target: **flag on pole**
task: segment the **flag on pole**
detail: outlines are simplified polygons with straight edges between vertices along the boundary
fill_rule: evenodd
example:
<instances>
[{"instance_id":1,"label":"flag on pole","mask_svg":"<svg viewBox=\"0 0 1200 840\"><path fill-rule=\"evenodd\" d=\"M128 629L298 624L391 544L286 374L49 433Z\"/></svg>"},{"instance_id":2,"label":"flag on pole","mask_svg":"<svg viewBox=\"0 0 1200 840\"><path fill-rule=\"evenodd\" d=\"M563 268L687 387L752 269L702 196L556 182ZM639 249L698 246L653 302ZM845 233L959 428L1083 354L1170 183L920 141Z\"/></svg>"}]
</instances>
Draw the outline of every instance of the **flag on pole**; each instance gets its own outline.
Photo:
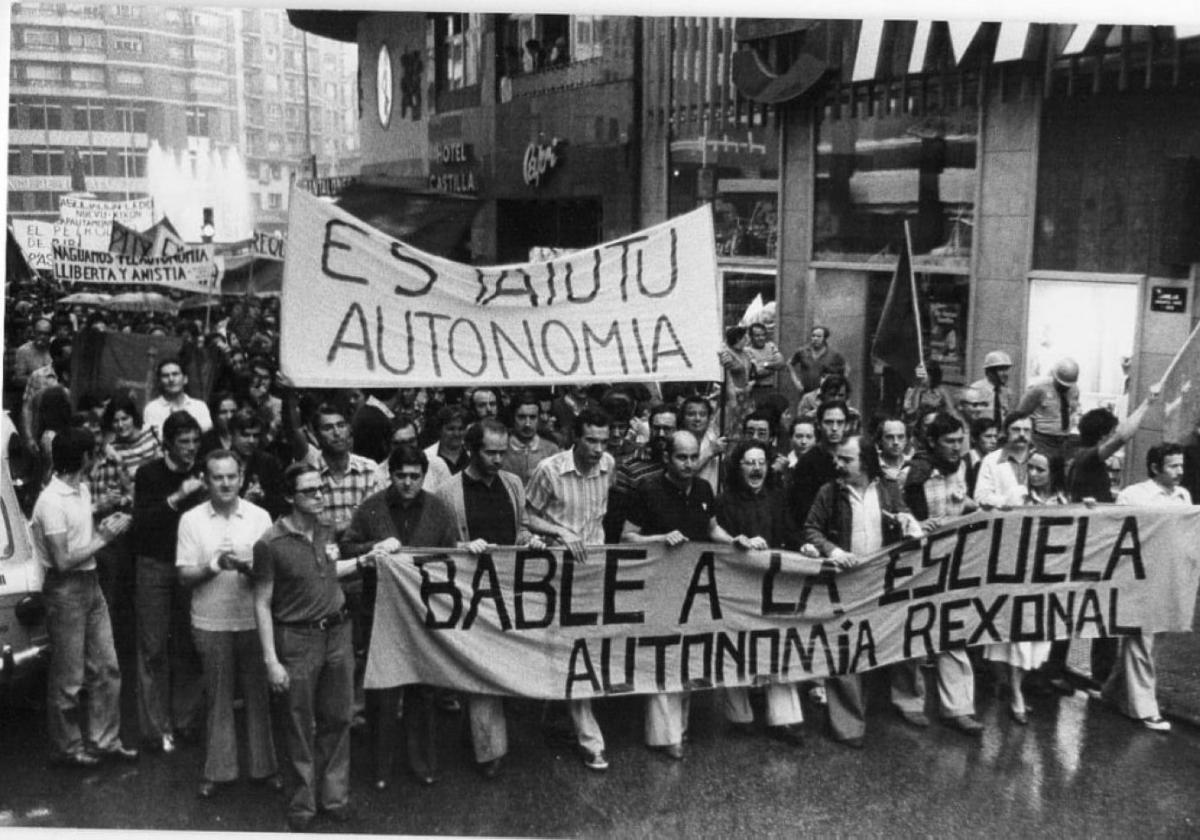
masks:
<instances>
[{"instance_id":1,"label":"flag on pole","mask_svg":"<svg viewBox=\"0 0 1200 840\"><path fill-rule=\"evenodd\" d=\"M1182 443L1188 439L1200 417L1200 325L1192 332L1171 363L1161 381L1161 402L1163 413L1163 440Z\"/></svg>"},{"instance_id":2,"label":"flag on pole","mask_svg":"<svg viewBox=\"0 0 1200 840\"><path fill-rule=\"evenodd\" d=\"M874 358L892 367L909 387L916 382L916 367L923 363L923 346L915 280L912 269L911 243L907 221L905 227L905 244L887 295L873 341L871 353Z\"/></svg>"}]
</instances>

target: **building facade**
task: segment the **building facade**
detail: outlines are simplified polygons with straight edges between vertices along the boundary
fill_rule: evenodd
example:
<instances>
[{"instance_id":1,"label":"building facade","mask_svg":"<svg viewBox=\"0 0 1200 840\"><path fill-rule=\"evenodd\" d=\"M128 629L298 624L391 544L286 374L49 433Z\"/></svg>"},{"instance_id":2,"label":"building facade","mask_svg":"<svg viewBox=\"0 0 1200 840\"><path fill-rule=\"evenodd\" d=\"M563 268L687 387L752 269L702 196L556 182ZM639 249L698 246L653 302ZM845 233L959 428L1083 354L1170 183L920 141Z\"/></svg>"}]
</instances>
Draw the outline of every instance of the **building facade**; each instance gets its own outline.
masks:
<instances>
[{"instance_id":1,"label":"building facade","mask_svg":"<svg viewBox=\"0 0 1200 840\"><path fill-rule=\"evenodd\" d=\"M927 358L937 360L952 385L980 379L984 354L1001 349L1014 359L1011 384L1017 392L1065 355L1078 360L1083 407L1135 405L1164 371L1196 322L1196 265L1200 260L1200 130L1200 32L1196 28L879 21L780 21L739 30L742 93L778 108L783 125L780 256L781 323L784 333L800 337L816 322L830 325L854 372L853 383L867 411L891 405L897 385L868 352L909 223ZM1134 450L1133 465L1156 432L1152 418Z\"/></svg>"},{"instance_id":2,"label":"building facade","mask_svg":"<svg viewBox=\"0 0 1200 840\"><path fill-rule=\"evenodd\" d=\"M14 4L11 15L8 180L8 217L56 219L60 195L82 189L110 200L151 193L171 176L185 181L207 166L229 167L222 175L243 186L260 222L282 224L286 219L286 196L290 180L299 172L311 173L310 147L324 170L340 172L356 167L357 137L344 123L354 111L353 55L342 44L311 39L307 55L308 87L304 86L303 34L289 26L283 11L33 2ZM198 239L198 218L173 219L183 235ZM302 119L307 94L309 118Z\"/></svg>"}]
</instances>

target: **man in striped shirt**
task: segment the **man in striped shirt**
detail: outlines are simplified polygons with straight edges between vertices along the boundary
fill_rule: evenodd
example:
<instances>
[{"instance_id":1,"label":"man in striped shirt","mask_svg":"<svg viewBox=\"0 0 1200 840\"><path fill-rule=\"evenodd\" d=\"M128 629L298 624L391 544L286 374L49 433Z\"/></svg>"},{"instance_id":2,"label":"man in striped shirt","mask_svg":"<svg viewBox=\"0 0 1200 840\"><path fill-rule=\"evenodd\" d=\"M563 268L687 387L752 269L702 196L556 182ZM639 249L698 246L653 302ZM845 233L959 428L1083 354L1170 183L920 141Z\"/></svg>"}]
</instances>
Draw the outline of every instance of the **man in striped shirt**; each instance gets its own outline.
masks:
<instances>
[{"instance_id":1,"label":"man in striped shirt","mask_svg":"<svg viewBox=\"0 0 1200 840\"><path fill-rule=\"evenodd\" d=\"M586 407L575 418L571 448L543 460L530 477L526 493L526 513L530 530L556 539L566 547L575 562L586 562L588 545L602 545L604 541L603 521L607 507L608 495L615 478L615 460L606 450L611 420L601 409ZM567 701L586 767L600 771L607 769L603 735L592 711L590 699Z\"/></svg>"}]
</instances>

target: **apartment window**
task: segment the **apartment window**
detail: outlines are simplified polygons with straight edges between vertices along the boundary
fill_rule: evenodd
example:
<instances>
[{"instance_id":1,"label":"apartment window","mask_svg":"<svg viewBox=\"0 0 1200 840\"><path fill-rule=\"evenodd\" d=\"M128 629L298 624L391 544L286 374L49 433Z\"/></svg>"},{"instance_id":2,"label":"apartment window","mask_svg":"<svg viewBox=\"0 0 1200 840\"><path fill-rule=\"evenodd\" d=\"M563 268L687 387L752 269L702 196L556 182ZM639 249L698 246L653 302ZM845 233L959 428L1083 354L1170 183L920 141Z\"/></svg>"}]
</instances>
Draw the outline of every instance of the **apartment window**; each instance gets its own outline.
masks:
<instances>
[{"instance_id":1,"label":"apartment window","mask_svg":"<svg viewBox=\"0 0 1200 840\"><path fill-rule=\"evenodd\" d=\"M221 79L204 76L195 76L190 79L191 88L194 93L205 95L209 97L223 99L228 98L228 84L225 80Z\"/></svg>"},{"instance_id":2,"label":"apartment window","mask_svg":"<svg viewBox=\"0 0 1200 840\"><path fill-rule=\"evenodd\" d=\"M111 7L113 16L117 18L140 21L143 16L143 11L142 7L134 5L118 5Z\"/></svg>"},{"instance_id":3,"label":"apartment window","mask_svg":"<svg viewBox=\"0 0 1200 840\"><path fill-rule=\"evenodd\" d=\"M273 62L277 60L279 56L279 50L277 45L269 43L264 45L263 50L265 59Z\"/></svg>"},{"instance_id":4,"label":"apartment window","mask_svg":"<svg viewBox=\"0 0 1200 840\"><path fill-rule=\"evenodd\" d=\"M302 69L301 60L301 55L298 50L290 48L285 48L284 53L284 64L286 69L290 70L299 71Z\"/></svg>"},{"instance_id":5,"label":"apartment window","mask_svg":"<svg viewBox=\"0 0 1200 840\"><path fill-rule=\"evenodd\" d=\"M437 62L438 66L438 84L440 90L458 90L478 83L479 51L479 14L453 14L439 16L436 27L438 42Z\"/></svg>"},{"instance_id":6,"label":"apartment window","mask_svg":"<svg viewBox=\"0 0 1200 840\"><path fill-rule=\"evenodd\" d=\"M264 93L264 76L258 73L246 73L244 76L244 88L248 94L260 95Z\"/></svg>"},{"instance_id":7,"label":"apartment window","mask_svg":"<svg viewBox=\"0 0 1200 840\"><path fill-rule=\"evenodd\" d=\"M246 104L246 109L247 121L252 123L261 124L264 122L264 113L265 111L263 101L259 99L247 99Z\"/></svg>"},{"instance_id":8,"label":"apartment window","mask_svg":"<svg viewBox=\"0 0 1200 840\"><path fill-rule=\"evenodd\" d=\"M282 168L280 164L270 164L270 176L272 180L278 180L282 178Z\"/></svg>"},{"instance_id":9,"label":"apartment window","mask_svg":"<svg viewBox=\"0 0 1200 840\"><path fill-rule=\"evenodd\" d=\"M290 155L299 155L305 153L305 143L303 134L292 133L287 134L287 153Z\"/></svg>"},{"instance_id":10,"label":"apartment window","mask_svg":"<svg viewBox=\"0 0 1200 840\"><path fill-rule=\"evenodd\" d=\"M286 108L286 126L290 128L296 128L300 126L301 122L301 110L298 106L288 105Z\"/></svg>"},{"instance_id":11,"label":"apartment window","mask_svg":"<svg viewBox=\"0 0 1200 840\"><path fill-rule=\"evenodd\" d=\"M8 174L17 174L21 172L21 154L19 150L10 149L8 152L8 166L7 170Z\"/></svg>"},{"instance_id":12,"label":"apartment window","mask_svg":"<svg viewBox=\"0 0 1200 840\"><path fill-rule=\"evenodd\" d=\"M146 133L146 108L135 106L120 106L115 110L116 124L116 130L128 133Z\"/></svg>"},{"instance_id":13,"label":"apartment window","mask_svg":"<svg viewBox=\"0 0 1200 840\"><path fill-rule=\"evenodd\" d=\"M114 73L114 80L115 84L122 87L135 88L144 88L146 83L145 73L139 70L119 69Z\"/></svg>"},{"instance_id":14,"label":"apartment window","mask_svg":"<svg viewBox=\"0 0 1200 840\"><path fill-rule=\"evenodd\" d=\"M217 67L224 67L227 62L228 54L224 48L209 45L199 44L193 45L193 58L198 62L207 65Z\"/></svg>"},{"instance_id":15,"label":"apartment window","mask_svg":"<svg viewBox=\"0 0 1200 840\"><path fill-rule=\"evenodd\" d=\"M62 109L57 105L50 105L43 103L31 104L28 111L29 127L32 129L59 130L63 128Z\"/></svg>"},{"instance_id":16,"label":"apartment window","mask_svg":"<svg viewBox=\"0 0 1200 840\"><path fill-rule=\"evenodd\" d=\"M602 57L604 44L609 34L609 18L601 15L578 15L571 18L572 26L572 37L570 41L570 60L581 61Z\"/></svg>"},{"instance_id":17,"label":"apartment window","mask_svg":"<svg viewBox=\"0 0 1200 840\"><path fill-rule=\"evenodd\" d=\"M269 134L267 140L267 150L269 155L277 155L282 153L283 149L283 137L277 134Z\"/></svg>"},{"instance_id":18,"label":"apartment window","mask_svg":"<svg viewBox=\"0 0 1200 840\"><path fill-rule=\"evenodd\" d=\"M25 64L25 72L26 80L32 84L54 84L61 83L63 79L63 67L59 65L36 63Z\"/></svg>"},{"instance_id":19,"label":"apartment window","mask_svg":"<svg viewBox=\"0 0 1200 840\"><path fill-rule=\"evenodd\" d=\"M525 72L535 72L550 66L567 64L570 60L571 17L566 15L513 14L505 22L502 38L503 42L503 63L504 75L512 76Z\"/></svg>"},{"instance_id":20,"label":"apartment window","mask_svg":"<svg viewBox=\"0 0 1200 840\"><path fill-rule=\"evenodd\" d=\"M188 85L186 76L172 75L168 77L168 90L172 98L179 100L185 99L188 94Z\"/></svg>"},{"instance_id":21,"label":"apartment window","mask_svg":"<svg viewBox=\"0 0 1200 840\"><path fill-rule=\"evenodd\" d=\"M263 208L263 204L262 197L261 193L251 193L255 211L261 211Z\"/></svg>"},{"instance_id":22,"label":"apartment window","mask_svg":"<svg viewBox=\"0 0 1200 840\"><path fill-rule=\"evenodd\" d=\"M278 75L274 74L268 74L262 77L263 81L264 89L267 94L278 94L280 91L280 83Z\"/></svg>"},{"instance_id":23,"label":"apartment window","mask_svg":"<svg viewBox=\"0 0 1200 840\"><path fill-rule=\"evenodd\" d=\"M200 137L209 137L209 109L194 107L190 107L186 109L187 133L189 136Z\"/></svg>"},{"instance_id":24,"label":"apartment window","mask_svg":"<svg viewBox=\"0 0 1200 840\"><path fill-rule=\"evenodd\" d=\"M115 52L134 54L142 54L144 50L143 40L138 36L118 35L112 38L112 47Z\"/></svg>"},{"instance_id":25,"label":"apartment window","mask_svg":"<svg viewBox=\"0 0 1200 840\"><path fill-rule=\"evenodd\" d=\"M298 98L302 96L302 90L300 77L295 76L287 76L285 79L285 93L290 98Z\"/></svg>"},{"instance_id":26,"label":"apartment window","mask_svg":"<svg viewBox=\"0 0 1200 840\"><path fill-rule=\"evenodd\" d=\"M105 7L100 5L89 5L81 6L68 3L61 6L55 3L42 3L38 4L29 4L40 7L44 11L73 16L98 19L104 16Z\"/></svg>"},{"instance_id":27,"label":"apartment window","mask_svg":"<svg viewBox=\"0 0 1200 840\"><path fill-rule=\"evenodd\" d=\"M72 85L78 87L88 87L103 88L105 84L105 70L101 67L82 65L78 65L70 67L70 76Z\"/></svg>"},{"instance_id":28,"label":"apartment window","mask_svg":"<svg viewBox=\"0 0 1200 840\"><path fill-rule=\"evenodd\" d=\"M118 154L118 174L125 177L145 177L147 154L144 150L121 150Z\"/></svg>"},{"instance_id":29,"label":"apartment window","mask_svg":"<svg viewBox=\"0 0 1200 840\"><path fill-rule=\"evenodd\" d=\"M10 129L14 129L18 128L18 110L15 103L10 102L8 108L8 126Z\"/></svg>"},{"instance_id":30,"label":"apartment window","mask_svg":"<svg viewBox=\"0 0 1200 840\"><path fill-rule=\"evenodd\" d=\"M94 32L70 32L67 36L68 46L74 49L98 51L103 50L104 46L103 37L102 33Z\"/></svg>"},{"instance_id":31,"label":"apartment window","mask_svg":"<svg viewBox=\"0 0 1200 840\"><path fill-rule=\"evenodd\" d=\"M36 175L62 175L66 173L64 151L60 149L33 149L32 154L32 172Z\"/></svg>"},{"instance_id":32,"label":"apartment window","mask_svg":"<svg viewBox=\"0 0 1200 840\"><path fill-rule=\"evenodd\" d=\"M188 60L188 53L186 45L180 42L168 42L167 47L167 55L169 60L177 65L181 65Z\"/></svg>"},{"instance_id":33,"label":"apartment window","mask_svg":"<svg viewBox=\"0 0 1200 840\"><path fill-rule=\"evenodd\" d=\"M198 31L207 35L218 37L224 37L226 33L226 27L224 18L218 15L212 13L197 11L193 11L192 15L193 27Z\"/></svg>"},{"instance_id":34,"label":"apartment window","mask_svg":"<svg viewBox=\"0 0 1200 840\"><path fill-rule=\"evenodd\" d=\"M108 163L107 152L101 150L87 149L79 152L79 156L84 173L91 176L108 176Z\"/></svg>"},{"instance_id":35,"label":"apartment window","mask_svg":"<svg viewBox=\"0 0 1200 840\"><path fill-rule=\"evenodd\" d=\"M72 125L75 130L82 131L101 131L105 129L104 110L102 106L90 104L75 105L72 111Z\"/></svg>"},{"instance_id":36,"label":"apartment window","mask_svg":"<svg viewBox=\"0 0 1200 840\"><path fill-rule=\"evenodd\" d=\"M28 209L38 212L52 212L56 205L55 194L47 192L34 192L25 194L32 197L32 206L30 207L28 201L26 205Z\"/></svg>"},{"instance_id":37,"label":"apartment window","mask_svg":"<svg viewBox=\"0 0 1200 840\"><path fill-rule=\"evenodd\" d=\"M58 49L59 45L59 41L58 32L54 30L34 29L25 29L23 38L24 46L31 48Z\"/></svg>"},{"instance_id":38,"label":"apartment window","mask_svg":"<svg viewBox=\"0 0 1200 840\"><path fill-rule=\"evenodd\" d=\"M253 130L246 130L246 151L248 155L261 155L263 152L263 136L261 131Z\"/></svg>"},{"instance_id":39,"label":"apartment window","mask_svg":"<svg viewBox=\"0 0 1200 840\"><path fill-rule=\"evenodd\" d=\"M268 209L273 210L282 210L282 194L280 193L272 192L268 194Z\"/></svg>"},{"instance_id":40,"label":"apartment window","mask_svg":"<svg viewBox=\"0 0 1200 840\"><path fill-rule=\"evenodd\" d=\"M283 111L283 106L277 102L269 102L266 111L269 124L277 126L282 119Z\"/></svg>"},{"instance_id":41,"label":"apartment window","mask_svg":"<svg viewBox=\"0 0 1200 840\"><path fill-rule=\"evenodd\" d=\"M178 8L170 7L161 9L159 14L161 22L174 26L179 27L183 25L184 21L183 11Z\"/></svg>"}]
</instances>

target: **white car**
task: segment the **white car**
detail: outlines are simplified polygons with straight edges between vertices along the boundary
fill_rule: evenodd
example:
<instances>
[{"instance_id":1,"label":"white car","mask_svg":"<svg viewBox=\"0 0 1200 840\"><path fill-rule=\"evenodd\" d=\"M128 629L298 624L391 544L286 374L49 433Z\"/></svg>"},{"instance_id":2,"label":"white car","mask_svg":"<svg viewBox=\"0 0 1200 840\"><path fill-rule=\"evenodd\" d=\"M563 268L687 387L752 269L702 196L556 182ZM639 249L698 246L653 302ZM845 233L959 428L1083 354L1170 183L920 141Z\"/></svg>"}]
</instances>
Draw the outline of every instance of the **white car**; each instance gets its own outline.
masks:
<instances>
[{"instance_id":1,"label":"white car","mask_svg":"<svg viewBox=\"0 0 1200 840\"><path fill-rule=\"evenodd\" d=\"M6 457L0 457L0 688L10 685L27 674L44 666L49 654L49 641L45 625L45 608L41 590L44 571L34 555L28 523L18 504Z\"/></svg>"}]
</instances>

